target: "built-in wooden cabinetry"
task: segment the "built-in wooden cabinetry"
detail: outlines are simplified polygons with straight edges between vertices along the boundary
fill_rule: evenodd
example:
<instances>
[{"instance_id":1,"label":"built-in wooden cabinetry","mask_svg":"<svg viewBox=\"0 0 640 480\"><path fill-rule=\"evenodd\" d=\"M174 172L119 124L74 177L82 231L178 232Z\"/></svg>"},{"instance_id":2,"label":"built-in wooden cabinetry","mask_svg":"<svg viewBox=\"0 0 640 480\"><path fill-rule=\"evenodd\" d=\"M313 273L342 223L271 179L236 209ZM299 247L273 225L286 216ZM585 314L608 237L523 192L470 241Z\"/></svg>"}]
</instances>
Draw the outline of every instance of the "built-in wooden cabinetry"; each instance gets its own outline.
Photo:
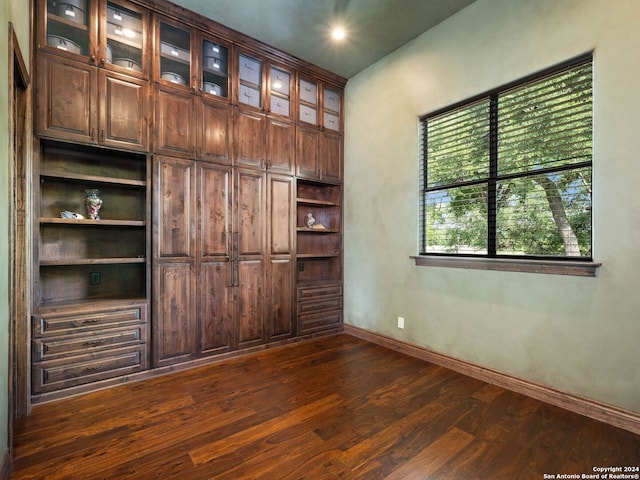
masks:
<instances>
[{"instance_id":1,"label":"built-in wooden cabinetry","mask_svg":"<svg viewBox=\"0 0 640 480\"><path fill-rule=\"evenodd\" d=\"M33 186L37 196L34 223L37 234L36 253L35 314L32 327L32 391L34 395L120 376L146 369L148 364L149 247L147 154L113 151L46 140L41 140L37 176L40 180ZM95 192L104 203L97 219L90 219L85 201L88 192Z\"/></svg>"},{"instance_id":2,"label":"built-in wooden cabinetry","mask_svg":"<svg viewBox=\"0 0 640 480\"><path fill-rule=\"evenodd\" d=\"M84 391L142 372L262 348L299 337L340 330L342 319L342 79L164 0L37 0L35 126L39 140L34 167L34 226L35 303L31 329L32 350L31 387L33 401ZM61 211L85 215L84 196L88 189L99 189L103 204L99 219L61 218Z\"/></svg>"},{"instance_id":3,"label":"built-in wooden cabinetry","mask_svg":"<svg viewBox=\"0 0 640 480\"><path fill-rule=\"evenodd\" d=\"M334 185L298 179L297 184L296 211L297 253L297 310L299 334L306 334L342 324L342 190L339 184Z\"/></svg>"}]
</instances>

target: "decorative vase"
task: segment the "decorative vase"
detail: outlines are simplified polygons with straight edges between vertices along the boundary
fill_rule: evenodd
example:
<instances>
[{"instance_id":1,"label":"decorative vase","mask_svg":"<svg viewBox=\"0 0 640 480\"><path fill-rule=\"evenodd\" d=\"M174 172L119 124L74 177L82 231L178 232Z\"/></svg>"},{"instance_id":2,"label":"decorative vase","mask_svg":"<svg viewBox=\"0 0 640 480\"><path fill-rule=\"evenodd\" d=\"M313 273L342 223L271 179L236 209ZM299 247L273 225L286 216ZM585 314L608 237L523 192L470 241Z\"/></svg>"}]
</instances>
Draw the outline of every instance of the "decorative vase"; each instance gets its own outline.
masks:
<instances>
[{"instance_id":1,"label":"decorative vase","mask_svg":"<svg viewBox=\"0 0 640 480\"><path fill-rule=\"evenodd\" d=\"M85 205L87 209L88 215L90 219L99 220L99 211L102 205L103 201L100 197L98 189L85 189L86 194L85 201Z\"/></svg>"},{"instance_id":2,"label":"decorative vase","mask_svg":"<svg viewBox=\"0 0 640 480\"><path fill-rule=\"evenodd\" d=\"M305 219L305 223L308 228L312 228L313 226L316 222L316 220L311 212L310 212L306 215Z\"/></svg>"}]
</instances>

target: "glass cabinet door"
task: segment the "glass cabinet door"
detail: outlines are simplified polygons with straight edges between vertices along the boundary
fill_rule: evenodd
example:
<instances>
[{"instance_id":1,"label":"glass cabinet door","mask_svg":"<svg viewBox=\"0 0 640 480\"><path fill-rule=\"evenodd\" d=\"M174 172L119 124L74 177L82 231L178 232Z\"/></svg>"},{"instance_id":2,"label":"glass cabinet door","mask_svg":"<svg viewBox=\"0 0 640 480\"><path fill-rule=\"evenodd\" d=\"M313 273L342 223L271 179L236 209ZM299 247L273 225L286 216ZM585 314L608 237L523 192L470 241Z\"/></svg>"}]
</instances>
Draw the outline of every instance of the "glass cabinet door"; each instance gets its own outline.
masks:
<instances>
[{"instance_id":1,"label":"glass cabinet door","mask_svg":"<svg viewBox=\"0 0 640 480\"><path fill-rule=\"evenodd\" d=\"M159 49L160 63L160 80L166 82L177 85L190 86L191 80L191 36L190 32L161 21L159 30L160 36Z\"/></svg>"},{"instance_id":2,"label":"glass cabinet door","mask_svg":"<svg viewBox=\"0 0 640 480\"><path fill-rule=\"evenodd\" d=\"M270 71L269 85L270 101L270 112L276 114L288 117L290 116L290 107L291 77L290 73L274 66L271 66Z\"/></svg>"},{"instance_id":3,"label":"glass cabinet door","mask_svg":"<svg viewBox=\"0 0 640 480\"><path fill-rule=\"evenodd\" d=\"M238 76L239 80L238 101L243 104L251 106L256 108L260 108L262 104L262 62L256 59L240 53L239 58L239 67Z\"/></svg>"},{"instance_id":4,"label":"glass cabinet door","mask_svg":"<svg viewBox=\"0 0 640 480\"><path fill-rule=\"evenodd\" d=\"M142 72L143 68L143 50L144 40L143 15L112 1L108 1L106 9L106 56L104 59L105 63L117 66L132 72Z\"/></svg>"},{"instance_id":5,"label":"glass cabinet door","mask_svg":"<svg viewBox=\"0 0 640 480\"><path fill-rule=\"evenodd\" d=\"M324 88L323 93L323 124L325 128L336 131L340 131L340 93L334 90L328 88Z\"/></svg>"},{"instance_id":6,"label":"glass cabinet door","mask_svg":"<svg viewBox=\"0 0 640 480\"><path fill-rule=\"evenodd\" d=\"M299 120L314 125L318 125L317 111L318 109L318 88L315 82L304 79L301 78L299 82Z\"/></svg>"},{"instance_id":7,"label":"glass cabinet door","mask_svg":"<svg viewBox=\"0 0 640 480\"><path fill-rule=\"evenodd\" d=\"M91 51L89 20L91 11L89 11L90 3L86 0L47 0L46 31L46 42L48 46L67 52L86 56L90 56L95 53ZM91 2L91 7L95 4Z\"/></svg>"},{"instance_id":8,"label":"glass cabinet door","mask_svg":"<svg viewBox=\"0 0 640 480\"><path fill-rule=\"evenodd\" d=\"M223 97L229 97L228 57L228 48L207 39L203 39L202 42L201 60L202 70L202 83L201 88L203 93L205 94Z\"/></svg>"}]
</instances>

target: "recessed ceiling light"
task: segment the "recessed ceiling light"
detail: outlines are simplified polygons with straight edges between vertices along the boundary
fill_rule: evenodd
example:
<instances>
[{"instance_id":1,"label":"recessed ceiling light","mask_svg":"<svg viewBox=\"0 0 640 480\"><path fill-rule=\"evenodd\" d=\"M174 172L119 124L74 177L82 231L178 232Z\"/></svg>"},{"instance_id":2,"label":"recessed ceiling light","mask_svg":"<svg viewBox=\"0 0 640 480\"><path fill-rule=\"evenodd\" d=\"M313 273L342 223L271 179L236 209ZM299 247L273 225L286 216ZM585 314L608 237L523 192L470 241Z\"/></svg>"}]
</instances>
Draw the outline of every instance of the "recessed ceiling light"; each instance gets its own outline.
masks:
<instances>
[{"instance_id":1,"label":"recessed ceiling light","mask_svg":"<svg viewBox=\"0 0 640 480\"><path fill-rule=\"evenodd\" d=\"M331 35L334 40L338 41L343 40L346 36L346 32L344 28L340 26L337 26L333 28Z\"/></svg>"}]
</instances>

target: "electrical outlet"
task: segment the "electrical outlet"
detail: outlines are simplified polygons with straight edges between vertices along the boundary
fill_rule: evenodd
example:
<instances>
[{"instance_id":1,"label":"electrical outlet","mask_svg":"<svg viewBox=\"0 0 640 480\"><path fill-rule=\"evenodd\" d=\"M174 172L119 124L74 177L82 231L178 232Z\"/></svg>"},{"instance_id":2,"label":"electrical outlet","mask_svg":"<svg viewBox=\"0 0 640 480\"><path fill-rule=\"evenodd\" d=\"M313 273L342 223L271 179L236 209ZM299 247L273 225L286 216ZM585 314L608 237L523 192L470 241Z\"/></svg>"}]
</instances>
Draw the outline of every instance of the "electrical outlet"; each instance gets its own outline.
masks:
<instances>
[{"instance_id":1,"label":"electrical outlet","mask_svg":"<svg viewBox=\"0 0 640 480\"><path fill-rule=\"evenodd\" d=\"M397 325L399 329L404 329L405 322L405 318L403 317L397 317Z\"/></svg>"},{"instance_id":2,"label":"electrical outlet","mask_svg":"<svg viewBox=\"0 0 640 480\"><path fill-rule=\"evenodd\" d=\"M101 281L101 276L100 272L91 272L90 275L90 285L100 285Z\"/></svg>"}]
</instances>

